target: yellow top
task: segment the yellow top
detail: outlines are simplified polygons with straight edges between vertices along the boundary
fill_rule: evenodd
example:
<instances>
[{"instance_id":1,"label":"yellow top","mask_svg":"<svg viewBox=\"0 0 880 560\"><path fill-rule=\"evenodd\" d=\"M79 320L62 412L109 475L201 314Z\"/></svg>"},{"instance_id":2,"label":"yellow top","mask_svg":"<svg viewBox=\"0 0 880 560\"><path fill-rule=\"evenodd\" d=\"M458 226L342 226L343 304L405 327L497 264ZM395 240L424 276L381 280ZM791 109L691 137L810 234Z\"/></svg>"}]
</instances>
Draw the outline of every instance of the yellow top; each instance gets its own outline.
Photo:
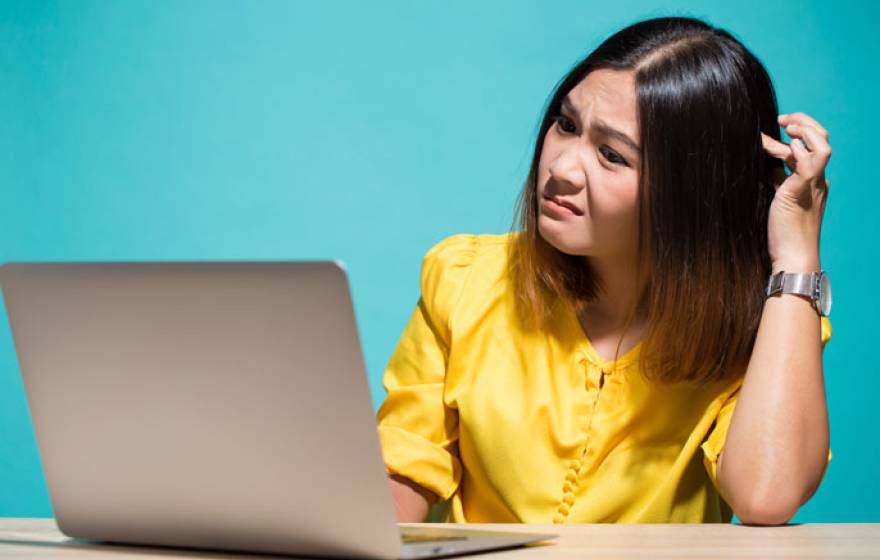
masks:
<instances>
[{"instance_id":1,"label":"yellow top","mask_svg":"<svg viewBox=\"0 0 880 560\"><path fill-rule=\"evenodd\" d=\"M513 293L507 267L507 235L460 235L442 240L425 255L421 275L421 298L388 364L383 380L388 396L378 412L378 427L387 471L406 477L450 502L447 519L456 522L586 523L591 522L729 522L733 513L716 491L715 462L723 446L743 377L700 387L696 383L650 384L639 375L637 356L641 343L613 363L602 359L593 349L573 311L563 305L552 328L536 333L523 330L515 319ZM822 318L822 341L830 339L830 323Z\"/></svg>"}]
</instances>

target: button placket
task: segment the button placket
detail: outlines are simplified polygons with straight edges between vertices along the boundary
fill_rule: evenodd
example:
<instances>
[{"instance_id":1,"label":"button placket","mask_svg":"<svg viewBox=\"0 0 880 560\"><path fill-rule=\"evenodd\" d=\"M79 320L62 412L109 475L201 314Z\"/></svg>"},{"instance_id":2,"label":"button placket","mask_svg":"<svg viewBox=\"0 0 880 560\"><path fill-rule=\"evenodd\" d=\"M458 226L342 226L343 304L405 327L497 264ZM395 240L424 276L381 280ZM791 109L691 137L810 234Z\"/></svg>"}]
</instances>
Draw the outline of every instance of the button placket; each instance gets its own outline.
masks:
<instances>
[{"instance_id":1,"label":"button placket","mask_svg":"<svg viewBox=\"0 0 880 560\"><path fill-rule=\"evenodd\" d=\"M592 453L588 453L590 442L590 432L595 411L605 380L606 373L604 369L598 368L600 372L595 394L585 432L586 438L581 454L581 459L576 459L569 462L562 488L563 492L562 498L558 506L557 511L552 520L554 524L564 524L573 506L580 477L584 464L583 459ZM588 362L587 358L581 358L580 363ZM588 365L587 375L588 383L590 373Z\"/></svg>"}]
</instances>

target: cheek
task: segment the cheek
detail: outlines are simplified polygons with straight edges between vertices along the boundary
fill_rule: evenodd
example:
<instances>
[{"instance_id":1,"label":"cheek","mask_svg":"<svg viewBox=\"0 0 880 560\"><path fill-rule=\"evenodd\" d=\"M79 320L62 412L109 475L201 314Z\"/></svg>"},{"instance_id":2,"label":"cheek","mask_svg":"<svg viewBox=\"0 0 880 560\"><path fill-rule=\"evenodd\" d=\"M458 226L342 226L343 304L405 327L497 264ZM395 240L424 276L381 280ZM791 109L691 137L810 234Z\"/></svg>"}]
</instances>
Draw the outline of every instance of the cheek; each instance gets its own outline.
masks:
<instances>
[{"instance_id":1,"label":"cheek","mask_svg":"<svg viewBox=\"0 0 880 560\"><path fill-rule=\"evenodd\" d=\"M639 207L638 184L638 177L625 177L618 180L607 178L602 187L593 190L591 198L591 209L597 214L596 218L603 217L619 221L622 225L638 218Z\"/></svg>"}]
</instances>

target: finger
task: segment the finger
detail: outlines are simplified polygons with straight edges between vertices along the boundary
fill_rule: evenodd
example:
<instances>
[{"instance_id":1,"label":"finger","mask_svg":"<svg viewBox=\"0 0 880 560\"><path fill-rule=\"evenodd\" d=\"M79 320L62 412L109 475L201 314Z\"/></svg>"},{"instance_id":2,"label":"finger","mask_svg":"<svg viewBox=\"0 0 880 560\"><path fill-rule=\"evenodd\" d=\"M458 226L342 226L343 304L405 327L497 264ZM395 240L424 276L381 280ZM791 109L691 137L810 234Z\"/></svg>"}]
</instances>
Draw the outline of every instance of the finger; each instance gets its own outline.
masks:
<instances>
[{"instance_id":1,"label":"finger","mask_svg":"<svg viewBox=\"0 0 880 560\"><path fill-rule=\"evenodd\" d=\"M763 148L772 156L781 159L785 159L791 155L791 151L788 145L782 142L777 140L762 132L761 135Z\"/></svg>"},{"instance_id":2,"label":"finger","mask_svg":"<svg viewBox=\"0 0 880 560\"><path fill-rule=\"evenodd\" d=\"M789 124L801 124L814 127L823 135L826 140L829 140L829 133L817 120L802 112L796 112L789 114L782 114L778 116L778 122L781 126L785 126Z\"/></svg>"},{"instance_id":3,"label":"finger","mask_svg":"<svg viewBox=\"0 0 880 560\"><path fill-rule=\"evenodd\" d=\"M762 144L765 150L773 157L784 160L785 164L791 172L793 171L795 166L795 160L788 144L779 141L761 132L762 140Z\"/></svg>"},{"instance_id":4,"label":"finger","mask_svg":"<svg viewBox=\"0 0 880 560\"><path fill-rule=\"evenodd\" d=\"M811 154L806 148L802 140L796 137L790 144L796 162L794 171L784 184L788 192L798 200L806 200L804 197L808 196L811 191L810 186L812 174Z\"/></svg>"},{"instance_id":5,"label":"finger","mask_svg":"<svg viewBox=\"0 0 880 560\"><path fill-rule=\"evenodd\" d=\"M800 139L805 142L807 148L814 159L814 163L818 169L823 169L831 155L831 149L828 143L818 130L811 126L805 125L793 125L787 126L786 131L791 136Z\"/></svg>"},{"instance_id":6,"label":"finger","mask_svg":"<svg viewBox=\"0 0 880 560\"><path fill-rule=\"evenodd\" d=\"M810 153L807 149L803 142L800 138L794 138L790 145L797 164L801 164L802 162L805 164L809 162L810 157Z\"/></svg>"}]
</instances>

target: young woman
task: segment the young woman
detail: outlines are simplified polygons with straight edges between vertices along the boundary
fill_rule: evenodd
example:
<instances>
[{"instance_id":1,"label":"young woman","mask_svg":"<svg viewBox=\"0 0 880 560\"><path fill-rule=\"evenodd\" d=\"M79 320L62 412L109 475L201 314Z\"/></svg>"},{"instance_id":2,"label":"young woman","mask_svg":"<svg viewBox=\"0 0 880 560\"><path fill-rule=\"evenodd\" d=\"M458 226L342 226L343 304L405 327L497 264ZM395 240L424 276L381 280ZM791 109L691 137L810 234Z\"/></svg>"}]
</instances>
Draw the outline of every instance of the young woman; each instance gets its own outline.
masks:
<instances>
[{"instance_id":1,"label":"young woman","mask_svg":"<svg viewBox=\"0 0 880 560\"><path fill-rule=\"evenodd\" d=\"M819 262L820 227L827 193L824 171L831 153L826 129L806 114L779 115L772 83L761 63L729 33L691 18L661 18L636 23L611 36L563 79L554 92L542 122L531 168L519 205L519 228L507 235L453 235L425 254L421 278L421 297L384 374L388 395L378 414L379 433L400 521L423 521L434 502L448 502L446 518L456 522L729 522L733 512L746 524L785 524L817 489L831 456L821 351L831 332L827 319L829 288ZM780 142L780 124L794 141Z\"/></svg>"}]
</instances>

